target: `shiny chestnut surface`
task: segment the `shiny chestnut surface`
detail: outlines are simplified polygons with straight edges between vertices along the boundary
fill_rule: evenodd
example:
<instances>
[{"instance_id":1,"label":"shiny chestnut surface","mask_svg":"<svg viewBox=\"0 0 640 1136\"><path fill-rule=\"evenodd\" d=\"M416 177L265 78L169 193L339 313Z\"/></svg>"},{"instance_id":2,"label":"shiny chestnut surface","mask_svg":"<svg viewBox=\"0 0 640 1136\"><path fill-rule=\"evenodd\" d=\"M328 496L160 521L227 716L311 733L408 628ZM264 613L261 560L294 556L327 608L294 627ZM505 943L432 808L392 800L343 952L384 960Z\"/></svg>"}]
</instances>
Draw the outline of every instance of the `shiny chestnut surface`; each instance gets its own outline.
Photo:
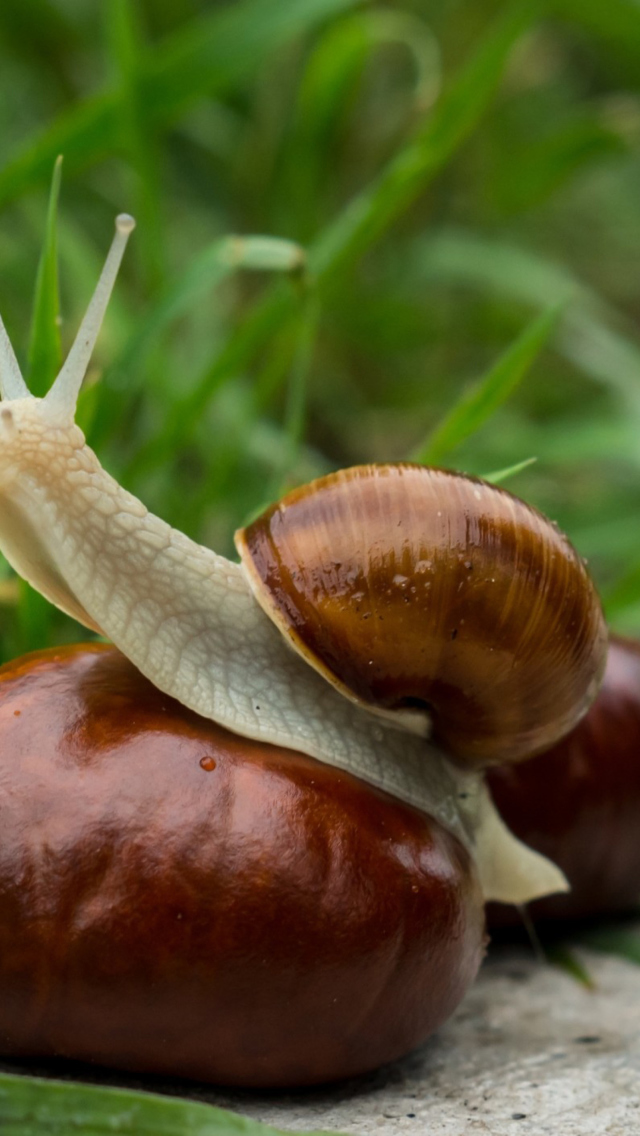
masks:
<instances>
[{"instance_id":1,"label":"shiny chestnut surface","mask_svg":"<svg viewBox=\"0 0 640 1136\"><path fill-rule=\"evenodd\" d=\"M576 724L594 698L605 661L607 637L599 601L581 560L565 537L538 512L499 488L450 472L412 465L362 466L331 475L291 493L237 536L237 544L260 602L298 649L320 670L363 701L391 710L417 704L430 708L435 737L447 751L474 765L520 760L550 746Z\"/></svg>"},{"instance_id":2,"label":"shiny chestnut surface","mask_svg":"<svg viewBox=\"0 0 640 1136\"><path fill-rule=\"evenodd\" d=\"M516 767L492 770L488 778L494 799L507 824L520 838L552 859L563 869L573 889L569 894L536 901L529 906L534 918L568 918L624 910L640 905L640 643L612 636L602 689L586 717L569 736L550 751ZM517 920L515 909L490 904L490 918L494 925Z\"/></svg>"},{"instance_id":3,"label":"shiny chestnut surface","mask_svg":"<svg viewBox=\"0 0 640 1136\"><path fill-rule=\"evenodd\" d=\"M483 950L484 920L481 893L467 851L435 822L349 776L296 753L239 738L186 710L151 686L113 647L86 645L30 655L0 669L0 1054L15 1056L64 1056L121 1068L241 1085L301 1085L353 1075L391 1060L417 1044L451 1013L476 973Z\"/></svg>"}]
</instances>

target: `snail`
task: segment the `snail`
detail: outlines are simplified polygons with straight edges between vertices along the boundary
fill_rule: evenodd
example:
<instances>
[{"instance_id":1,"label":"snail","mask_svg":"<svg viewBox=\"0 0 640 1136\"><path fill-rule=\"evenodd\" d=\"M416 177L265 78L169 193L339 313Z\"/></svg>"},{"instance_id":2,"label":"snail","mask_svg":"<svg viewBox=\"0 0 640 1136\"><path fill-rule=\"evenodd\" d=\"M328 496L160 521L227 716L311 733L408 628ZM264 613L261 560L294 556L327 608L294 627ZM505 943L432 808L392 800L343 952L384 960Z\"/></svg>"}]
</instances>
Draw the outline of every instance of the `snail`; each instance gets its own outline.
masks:
<instances>
[{"instance_id":1,"label":"snail","mask_svg":"<svg viewBox=\"0 0 640 1136\"><path fill-rule=\"evenodd\" d=\"M99 789L108 765L96 770L96 744L115 730L112 717L86 709L97 676L123 668L135 700L156 698L156 722L169 703L181 705L178 727L217 747L216 763L304 766L304 779L362 796L349 821L336 819L340 834L383 799L394 815L389 829L398 861L404 864L403 903L392 917L403 927L424 889L441 897L422 918L430 933L421 940L431 964L430 987L411 950L400 952L432 1009L403 1030L391 1014L390 1043L343 1059L343 1072L363 1070L415 1043L452 1009L477 968L482 952L481 899L518 903L567 888L564 876L551 862L516 839L500 818L484 785L483 767L508 756L520 760L558 739L586 712L599 684L608 639L597 595L579 557L553 525L523 503L482 481L408 465L356 468L298 490L236 536L242 563L234 563L204 548L155 517L104 470L74 421L75 403L133 222L122 214L100 279L68 358L45 398L30 396L4 328L0 323L0 548L16 571L59 608L112 642L129 663L96 647L32 662L19 660L3 671L4 690L33 707L28 720L8 714L13 744L2 747L3 763L28 759L41 729L28 693L37 686L46 706L49 684L66 707L39 776L52 786L63 767L84 762L97 787L86 799L87 822L72 817L74 860L81 877L92 817L106 861L94 851L88 891L70 920L79 935L111 902L110 886L123 900L113 942L126 939L131 888L121 838L156 864L159 847L167 854L156 880L163 911L173 910L162 880L177 877L196 836L160 824L140 789L130 698L116 675L114 699L120 742L109 760L120 761L129 821L120 820L118 794ZM250 860L254 887L276 870L270 858L283 854L282 893L305 891L304 850L296 836L274 845L268 816L278 814L278 792L259 816L241 796L247 775L228 772L216 779L222 794L203 819L194 788L185 812L167 796L166 807L212 849L212 872L203 883L207 899L217 864L236 863L238 895L227 889L225 913L237 902L282 929L270 896L253 907L242 865L249 832L265 831L264 855ZM258 956L241 952L256 1009L254 1045L263 1072L249 1073L251 1040L244 1031L240 1067L185 1059L180 1072L238 1083L307 1083L341 1073L315 1054L308 1018L305 1043L292 1031L298 1064L285 1054L267 1071L275 1004L261 1001ZM112 1020L120 1058L104 1042L86 1050L80 1021L92 978L90 965L75 992L78 1016L66 1035L61 1007L57 1041L20 1041L20 1023L34 1008L14 997L11 1052L49 1051L166 1072L169 1068L157 1045L146 1054L126 1039L127 992L145 984L141 957L129 939L120 974L121 1007ZM28 784L5 773L4 809L21 799L17 843L5 856L24 873L37 872L31 893L43 894L43 859L31 854ZM161 1005L178 1007L183 964L175 960L156 975L168 988ZM208 824L226 824L225 795L238 802L228 850L212 842ZM388 889L399 868L372 859L365 889ZM224 1006L224 988L214 981L212 998L198 1011L215 1018ZM347 986L374 946L365 934L363 951L341 972ZM160 814L152 755L146 757L144 782ZM338 866L338 878L364 873L349 852ZM386 672L381 644L400 648L397 662ZM313 974L302 966L298 982L319 982L326 948ZM426 682L417 682L409 654L424 658ZM211 905L204 901L187 923L194 933ZM413 627L421 607L429 616L423 636ZM364 653L356 666L349 649L358 636ZM441 947L449 931L450 963L444 972ZM75 943L75 930L62 951L61 973ZM32 961L37 953L37 929L25 948ZM68 862L62 844L59 878L64 882ZM450 873L451 892L432 883ZM389 926L389 909L380 907L379 926ZM8 826L0 819L0 860ZM103 972L95 980L108 1004ZM137 812L147 825L138 831L131 816ZM401 843L399 830L407 831L412 852ZM318 998L326 1000L331 987L320 983ZM153 1032L155 1019L150 1009L144 1029ZM301 994L300 1015L311 1012ZM310 792L302 812L314 809Z\"/></svg>"},{"instance_id":2,"label":"snail","mask_svg":"<svg viewBox=\"0 0 640 1136\"><path fill-rule=\"evenodd\" d=\"M520 838L549 857L563 869L572 887L568 893L539 900L530 905L531 915L537 919L566 919L629 910L640 905L640 642L612 634L602 686L588 713L573 731L545 753L516 766L491 769L488 778L493 798L503 818ZM517 921L515 908L490 905L489 924L494 926Z\"/></svg>"},{"instance_id":3,"label":"snail","mask_svg":"<svg viewBox=\"0 0 640 1136\"><path fill-rule=\"evenodd\" d=\"M68 358L44 399L30 396L4 328L0 327L0 547L13 567L43 595L84 625L109 638L157 687L196 712L241 735L293 749L341 767L445 821L458 837L480 849L500 838L508 843L477 777L454 766L442 749L401 728L424 728L424 713L415 703L443 703L441 735L478 764L470 727L476 718L480 757L491 750L504 759L499 717L505 718L507 744L520 759L567 732L595 695L605 657L606 631L598 599L583 565L565 538L536 512L491 485L417 467L366 467L315 483L294 494L237 537L245 563L238 565L193 542L154 516L104 471L73 420L76 401L134 220L122 214L101 276ZM338 673L339 693L316 674L334 667L344 645L335 635L337 613L364 629L364 669L372 674L371 692L383 681L378 647L395 648L399 636L391 624L382 637L380 627L394 604L400 613L400 627L431 672L424 696L412 675L406 696L398 692L398 673L407 666L404 647L379 713L398 720L390 724L352 704L351 698L371 700L360 679L344 699L345 673ZM304 632L283 602L279 622L288 621L285 637L267 615L263 576L282 601L286 576L297 583L286 549L277 549L274 534L284 529L290 542L295 515L302 513L298 541L307 540L318 559L299 573L320 599L318 616L310 619L306 600ZM436 618L420 643L411 636L418 605L398 577L416 555L416 592ZM431 568L419 538L398 536L407 526L434 527ZM511 845L515 873L544 871L541 862ZM330 640L330 665L310 658L310 641ZM427 602L433 571L442 561L452 580L433 579L434 605ZM327 503L337 496L337 524L328 538ZM439 487L443 500L430 523L424 511ZM377 552L392 517L391 555ZM512 885L485 878L487 895ZM499 876L498 857L492 850L485 858ZM356 589L353 598L345 595L344 582ZM289 648L301 642L304 659ZM380 586L380 598L372 602L372 587ZM402 491L403 510L392 505ZM326 587L340 572L340 585Z\"/></svg>"}]
</instances>

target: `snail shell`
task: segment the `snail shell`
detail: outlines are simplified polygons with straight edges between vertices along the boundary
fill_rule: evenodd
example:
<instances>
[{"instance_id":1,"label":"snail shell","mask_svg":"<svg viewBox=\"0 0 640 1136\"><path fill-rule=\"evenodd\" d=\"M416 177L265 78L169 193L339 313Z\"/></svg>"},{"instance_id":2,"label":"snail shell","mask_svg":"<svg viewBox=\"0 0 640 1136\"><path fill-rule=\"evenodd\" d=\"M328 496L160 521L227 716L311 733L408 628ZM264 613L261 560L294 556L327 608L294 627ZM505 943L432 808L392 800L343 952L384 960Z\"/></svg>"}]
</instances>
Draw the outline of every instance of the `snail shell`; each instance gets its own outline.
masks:
<instances>
[{"instance_id":1,"label":"snail shell","mask_svg":"<svg viewBox=\"0 0 640 1136\"><path fill-rule=\"evenodd\" d=\"M475 766L521 760L547 748L574 727L594 699L605 663L607 634L598 597L583 564L566 537L540 513L512 495L485 482L442 470L403 464L356 467L327 476L293 492L236 535L236 543L258 601L306 660L352 699L391 712L421 706L431 715L434 738L450 753Z\"/></svg>"}]
</instances>

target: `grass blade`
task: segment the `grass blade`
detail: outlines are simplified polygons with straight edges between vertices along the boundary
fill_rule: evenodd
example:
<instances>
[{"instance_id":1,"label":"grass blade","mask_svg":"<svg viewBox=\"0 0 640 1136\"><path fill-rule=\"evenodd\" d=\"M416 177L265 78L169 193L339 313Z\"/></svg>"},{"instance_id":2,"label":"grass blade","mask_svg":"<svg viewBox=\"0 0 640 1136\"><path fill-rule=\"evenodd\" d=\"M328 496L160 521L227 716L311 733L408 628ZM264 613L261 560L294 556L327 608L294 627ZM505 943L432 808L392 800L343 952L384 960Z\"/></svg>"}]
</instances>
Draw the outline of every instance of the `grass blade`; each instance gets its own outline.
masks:
<instances>
[{"instance_id":1,"label":"grass blade","mask_svg":"<svg viewBox=\"0 0 640 1136\"><path fill-rule=\"evenodd\" d=\"M166 127L175 121L201 96L227 90L247 75L255 72L267 56L281 45L313 29L318 23L354 6L359 0L296 0L295 4L283 4L281 0L241 0L193 20L190 25L145 51L139 62L140 103L145 109L145 126L152 130ZM47 178L58 153L64 153L67 170L72 174L122 148L120 115L121 93L116 87L89 98L60 115L52 124L9 159L0 173L0 207Z\"/></svg>"},{"instance_id":2,"label":"grass blade","mask_svg":"<svg viewBox=\"0 0 640 1136\"><path fill-rule=\"evenodd\" d=\"M511 48L531 19L531 9L518 3L509 8L491 28L470 60L430 114L427 122L368 189L356 197L332 225L313 244L308 255L309 269L316 285L320 287L374 243L403 210L431 181L480 120L501 77ZM229 339L222 352L203 372L176 414L169 419L163 431L138 452L135 470L151 468L184 443L209 401L227 380L248 364L257 352L291 317L296 300L290 291L280 288L271 291L253 309L243 324Z\"/></svg>"},{"instance_id":3,"label":"grass blade","mask_svg":"<svg viewBox=\"0 0 640 1136\"><path fill-rule=\"evenodd\" d=\"M141 77L141 61L146 53L139 11L131 0L113 0L106 8L107 28L113 66L117 78L120 96L118 110L121 144L134 173L135 189L132 210L140 224L138 245L145 270L145 281L147 289L154 290L161 286L164 275L164 227L161 214L161 182L155 133L147 123L147 113Z\"/></svg>"},{"instance_id":4,"label":"grass blade","mask_svg":"<svg viewBox=\"0 0 640 1136\"><path fill-rule=\"evenodd\" d=\"M607 588L603 589L602 597L608 619L623 618L628 611L633 611L640 603L640 561L636 560L626 572Z\"/></svg>"},{"instance_id":5,"label":"grass blade","mask_svg":"<svg viewBox=\"0 0 640 1136\"><path fill-rule=\"evenodd\" d=\"M115 1130L123 1136L285 1136L281 1131L261 1123L203 1103L154 1094L5 1074L0 1074L0 1129L4 1136L68 1136L71 1131L83 1136L110 1136ZM307 1136L323 1136L319 1132Z\"/></svg>"},{"instance_id":6,"label":"grass blade","mask_svg":"<svg viewBox=\"0 0 640 1136\"><path fill-rule=\"evenodd\" d=\"M284 444L282 452L282 463L278 471L272 497L276 500L289 486L289 481L304 434L308 383L309 376L318 329L320 314L319 304L315 295L311 294L305 303L298 330L298 342L291 370L286 400L284 427Z\"/></svg>"},{"instance_id":7,"label":"grass blade","mask_svg":"<svg viewBox=\"0 0 640 1136\"><path fill-rule=\"evenodd\" d=\"M28 386L33 395L41 398L48 390L61 367L61 346L59 314L58 258L57 251L57 212L61 180L62 156L58 156L54 165L46 221L45 238L37 272L28 358Z\"/></svg>"},{"instance_id":8,"label":"grass blade","mask_svg":"<svg viewBox=\"0 0 640 1136\"><path fill-rule=\"evenodd\" d=\"M128 374L143 361L149 349L156 346L160 336L171 323L187 312L202 295L239 269L293 273L302 272L305 261L305 253L301 246L284 239L250 235L242 237L231 236L218 239L206 247L194 258L181 276L164 291L148 316L142 320L113 367Z\"/></svg>"},{"instance_id":9,"label":"grass blade","mask_svg":"<svg viewBox=\"0 0 640 1136\"><path fill-rule=\"evenodd\" d=\"M213 242L202 250L191 262L183 274L162 293L150 313L140 321L120 354L110 368L109 373L127 374L127 391L129 396L138 386L136 381L150 352L157 349L161 336L172 323L190 310L192 306L204 293L220 284L234 272L240 270L289 273L294 279L305 271L306 251L295 242L273 237L245 235L224 237ZM116 400L104 399L91 435L92 445L98 445L109 435L114 422L119 418L121 411ZM145 467L145 454L140 454L131 465L129 472ZM157 453L155 445L151 442L152 453ZM169 414L168 422L173 424L173 417ZM182 405L177 412L181 415L184 411Z\"/></svg>"},{"instance_id":10,"label":"grass blade","mask_svg":"<svg viewBox=\"0 0 640 1136\"><path fill-rule=\"evenodd\" d=\"M618 957L640 966L640 933L636 930L622 926L612 927L602 926L584 933L580 938L580 944L598 952Z\"/></svg>"},{"instance_id":11,"label":"grass blade","mask_svg":"<svg viewBox=\"0 0 640 1136\"><path fill-rule=\"evenodd\" d=\"M595 991L596 983L585 966L572 950L565 946L560 944L545 949L547 961L552 965L562 970L588 991Z\"/></svg>"},{"instance_id":12,"label":"grass blade","mask_svg":"<svg viewBox=\"0 0 640 1136\"><path fill-rule=\"evenodd\" d=\"M483 426L509 397L552 336L557 324L561 308L553 308L534 320L489 370L481 380L462 395L425 444L417 448L412 455L412 460L429 464L438 464L446 454Z\"/></svg>"},{"instance_id":13,"label":"grass blade","mask_svg":"<svg viewBox=\"0 0 640 1136\"><path fill-rule=\"evenodd\" d=\"M508 6L450 88L445 92L413 139L399 152L373 184L360 193L317 241L310 255L311 269L321 278L327 278L370 247L423 189L471 133L487 108L502 75L511 48L534 16L529 6L517 3Z\"/></svg>"},{"instance_id":14,"label":"grass blade","mask_svg":"<svg viewBox=\"0 0 640 1136\"><path fill-rule=\"evenodd\" d=\"M506 241L487 239L472 232L454 229L445 231L414 244L407 254L415 269L414 278L471 286L499 297L509 297L543 310L552 305L567 305L567 310L557 345L560 353L587 374L619 395L635 418L640 417L640 351L631 337L619 332L625 319L564 267L529 250Z\"/></svg>"},{"instance_id":15,"label":"grass blade","mask_svg":"<svg viewBox=\"0 0 640 1136\"><path fill-rule=\"evenodd\" d=\"M494 484L499 484L516 475L526 468L537 462L537 457L530 457L511 466L482 475L483 479Z\"/></svg>"}]
</instances>

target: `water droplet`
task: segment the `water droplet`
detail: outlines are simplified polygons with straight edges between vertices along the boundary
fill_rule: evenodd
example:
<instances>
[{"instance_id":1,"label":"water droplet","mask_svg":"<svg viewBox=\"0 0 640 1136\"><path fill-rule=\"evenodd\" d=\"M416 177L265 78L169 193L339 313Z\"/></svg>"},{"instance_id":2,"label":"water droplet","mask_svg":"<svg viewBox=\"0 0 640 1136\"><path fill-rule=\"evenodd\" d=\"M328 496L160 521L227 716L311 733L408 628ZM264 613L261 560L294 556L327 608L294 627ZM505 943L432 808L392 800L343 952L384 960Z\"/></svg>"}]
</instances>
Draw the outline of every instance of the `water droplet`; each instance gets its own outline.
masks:
<instances>
[{"instance_id":1,"label":"water droplet","mask_svg":"<svg viewBox=\"0 0 640 1136\"><path fill-rule=\"evenodd\" d=\"M208 755L201 758L199 764L202 769L208 772L215 770L216 766L216 761L210 756Z\"/></svg>"}]
</instances>

